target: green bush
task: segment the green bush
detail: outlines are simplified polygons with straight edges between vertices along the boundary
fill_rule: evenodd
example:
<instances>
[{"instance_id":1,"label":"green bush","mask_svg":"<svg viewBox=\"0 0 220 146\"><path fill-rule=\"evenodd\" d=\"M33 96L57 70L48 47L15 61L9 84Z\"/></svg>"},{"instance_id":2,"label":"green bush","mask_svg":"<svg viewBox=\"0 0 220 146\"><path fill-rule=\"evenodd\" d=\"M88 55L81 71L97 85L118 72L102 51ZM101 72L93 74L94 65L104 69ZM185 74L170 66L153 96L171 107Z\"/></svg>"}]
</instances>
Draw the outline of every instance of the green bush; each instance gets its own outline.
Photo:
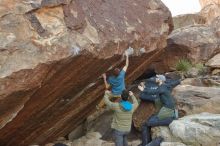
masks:
<instances>
[{"instance_id":1,"label":"green bush","mask_svg":"<svg viewBox=\"0 0 220 146\"><path fill-rule=\"evenodd\" d=\"M206 72L206 68L205 68L204 64L200 63L196 64L193 66L197 69L198 69L199 74L202 75Z\"/></svg>"},{"instance_id":2,"label":"green bush","mask_svg":"<svg viewBox=\"0 0 220 146\"><path fill-rule=\"evenodd\" d=\"M192 65L190 61L186 59L180 59L177 63L175 67L177 71L180 71L185 73L186 72L191 68L192 68Z\"/></svg>"}]
</instances>

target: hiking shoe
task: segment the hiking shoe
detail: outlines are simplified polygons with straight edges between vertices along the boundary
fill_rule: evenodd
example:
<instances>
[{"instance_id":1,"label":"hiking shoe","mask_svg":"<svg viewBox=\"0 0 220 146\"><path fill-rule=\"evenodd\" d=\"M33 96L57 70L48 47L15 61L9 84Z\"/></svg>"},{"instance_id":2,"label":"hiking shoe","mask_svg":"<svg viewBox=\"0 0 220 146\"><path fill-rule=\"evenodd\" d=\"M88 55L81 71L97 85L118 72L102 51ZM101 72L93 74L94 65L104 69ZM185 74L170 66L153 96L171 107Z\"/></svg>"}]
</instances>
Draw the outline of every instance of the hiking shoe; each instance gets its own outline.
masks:
<instances>
[{"instance_id":1,"label":"hiking shoe","mask_svg":"<svg viewBox=\"0 0 220 146\"><path fill-rule=\"evenodd\" d=\"M158 137L157 137L151 141L151 142L146 145L147 146L160 146L160 144L164 139L160 136Z\"/></svg>"}]
</instances>

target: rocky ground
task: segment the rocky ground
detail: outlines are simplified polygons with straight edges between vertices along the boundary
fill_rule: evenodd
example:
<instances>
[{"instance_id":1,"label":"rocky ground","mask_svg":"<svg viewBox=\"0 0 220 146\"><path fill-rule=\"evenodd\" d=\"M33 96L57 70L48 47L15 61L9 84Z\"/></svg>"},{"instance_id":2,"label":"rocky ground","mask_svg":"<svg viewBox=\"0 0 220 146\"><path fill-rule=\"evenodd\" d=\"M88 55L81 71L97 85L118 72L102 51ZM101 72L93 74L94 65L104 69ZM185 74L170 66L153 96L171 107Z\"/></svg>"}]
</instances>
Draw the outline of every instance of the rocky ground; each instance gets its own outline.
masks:
<instances>
[{"instance_id":1,"label":"rocky ground","mask_svg":"<svg viewBox=\"0 0 220 146\"><path fill-rule=\"evenodd\" d=\"M220 0L200 0L203 9L198 13L179 16L172 19L169 9L159 0L141 0L129 2L118 0L52 0L0 0L0 146L11 146L44 145L51 146L57 143L64 143L70 146L92 146L113 145L111 135L110 125L112 113L106 110L95 112L95 107L102 97L104 89L103 83L100 77L103 72L111 73L113 67L121 67L124 63L123 52L128 49L132 52L130 59L130 64L126 78L126 82L137 95L137 82L153 73L165 73L169 76L174 77L178 74L185 80L173 90L173 94L183 117L166 127L159 127L152 129L152 136L162 135L166 140L160 146L217 146L220 139L220 119L219 115L220 111L220 77ZM129 139L130 145L134 146L140 143L140 126L154 111L153 103L141 103L133 118L134 126ZM183 58L191 62L192 66L187 72L177 72L176 63Z\"/></svg>"}]
</instances>

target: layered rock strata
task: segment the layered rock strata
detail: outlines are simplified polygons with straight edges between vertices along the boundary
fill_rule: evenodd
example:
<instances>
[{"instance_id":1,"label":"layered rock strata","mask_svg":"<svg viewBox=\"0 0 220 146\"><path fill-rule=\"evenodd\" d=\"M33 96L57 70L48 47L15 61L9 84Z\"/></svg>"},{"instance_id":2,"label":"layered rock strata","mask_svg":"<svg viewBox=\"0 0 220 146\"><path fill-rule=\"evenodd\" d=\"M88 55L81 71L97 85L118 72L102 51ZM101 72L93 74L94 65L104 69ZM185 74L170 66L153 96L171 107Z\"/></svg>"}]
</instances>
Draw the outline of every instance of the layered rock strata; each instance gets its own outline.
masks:
<instances>
[{"instance_id":1,"label":"layered rock strata","mask_svg":"<svg viewBox=\"0 0 220 146\"><path fill-rule=\"evenodd\" d=\"M166 45L166 40L167 36L172 29L172 20L170 12L160 0L141 0L130 2L115 0L110 1L102 0L57 0L53 1L49 0L38 0L34 1L24 0L2 0L0 4L0 114L0 145L9 146L15 145L24 146L31 144L41 144L55 140L58 136L65 136L86 119L87 116L94 110L96 105L103 95L104 89L103 83L100 78L101 74L117 66L123 66L121 55L130 45L130 49L133 54L127 75L126 82L129 83L141 75L151 62L162 53L163 49Z\"/></svg>"}]
</instances>

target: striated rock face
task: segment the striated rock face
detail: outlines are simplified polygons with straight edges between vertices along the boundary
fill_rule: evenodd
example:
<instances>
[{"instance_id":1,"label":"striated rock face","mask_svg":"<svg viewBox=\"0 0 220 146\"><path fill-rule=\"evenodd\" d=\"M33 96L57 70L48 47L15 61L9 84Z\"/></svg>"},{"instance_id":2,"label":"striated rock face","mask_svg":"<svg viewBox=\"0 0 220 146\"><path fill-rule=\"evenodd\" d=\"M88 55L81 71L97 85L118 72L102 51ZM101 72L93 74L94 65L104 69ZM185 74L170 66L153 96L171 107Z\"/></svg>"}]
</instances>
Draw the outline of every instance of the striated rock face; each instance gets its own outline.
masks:
<instances>
[{"instance_id":1,"label":"striated rock face","mask_svg":"<svg viewBox=\"0 0 220 146\"><path fill-rule=\"evenodd\" d=\"M145 102L147 101L143 102L144 101L140 102L140 103L137 109L134 113L133 115L133 119L134 127L140 131L141 131L142 126L144 122L152 116L153 113L154 115L155 111L154 103L150 102Z\"/></svg>"},{"instance_id":2,"label":"striated rock face","mask_svg":"<svg viewBox=\"0 0 220 146\"><path fill-rule=\"evenodd\" d=\"M102 96L104 88L100 75L115 66L121 66L123 61L120 57L124 50L130 46L134 49L134 57L132 57L126 79L127 83L135 80L162 51L166 44L166 40L167 36L172 29L172 21L170 11L158 0L139 0L134 2L130 2L115 0L110 1L100 0L57 0L53 1L49 0L37 0L33 1L21 0L1 0L0 7L0 117L0 145L9 146L15 145L24 146L37 143L42 144L53 140L60 136L65 136L86 119L86 118L95 108L95 106Z\"/></svg>"}]
</instances>

